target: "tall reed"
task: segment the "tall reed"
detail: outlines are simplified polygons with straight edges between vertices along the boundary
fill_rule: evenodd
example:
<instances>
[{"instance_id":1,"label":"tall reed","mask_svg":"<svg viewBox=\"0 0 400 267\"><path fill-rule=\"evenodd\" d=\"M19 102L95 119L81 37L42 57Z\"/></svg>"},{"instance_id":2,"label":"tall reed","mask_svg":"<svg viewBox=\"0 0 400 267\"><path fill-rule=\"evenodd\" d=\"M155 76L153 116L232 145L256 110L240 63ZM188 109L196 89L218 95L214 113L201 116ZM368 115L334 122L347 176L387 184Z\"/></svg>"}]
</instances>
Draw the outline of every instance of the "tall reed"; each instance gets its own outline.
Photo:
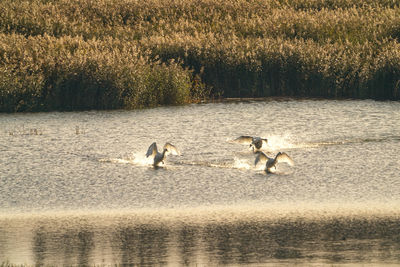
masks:
<instances>
[{"instance_id":1,"label":"tall reed","mask_svg":"<svg viewBox=\"0 0 400 267\"><path fill-rule=\"evenodd\" d=\"M56 109L67 110L96 109L133 108L153 106L167 104L180 104L185 103L189 100L191 87L191 72L182 68L179 64L171 61L167 64L159 61L149 59L148 55L139 50L136 44L123 42L117 39L110 38L103 40L85 40L81 37L70 37L66 36L58 38L46 35L42 36L26 37L16 34L0 34L0 109L5 111L44 110L52 110Z\"/></svg>"},{"instance_id":2,"label":"tall reed","mask_svg":"<svg viewBox=\"0 0 400 267\"><path fill-rule=\"evenodd\" d=\"M215 94L228 97L283 96L348 97L386 99L399 99L400 76L399 59L400 24L400 8L398 2L391 0L342 0L336 1L314 0L222 0L150 0L146 1L132 0L2 0L0 4L0 97L0 110L6 111L25 110L134 108L167 104L178 104L197 100Z\"/></svg>"}]
</instances>

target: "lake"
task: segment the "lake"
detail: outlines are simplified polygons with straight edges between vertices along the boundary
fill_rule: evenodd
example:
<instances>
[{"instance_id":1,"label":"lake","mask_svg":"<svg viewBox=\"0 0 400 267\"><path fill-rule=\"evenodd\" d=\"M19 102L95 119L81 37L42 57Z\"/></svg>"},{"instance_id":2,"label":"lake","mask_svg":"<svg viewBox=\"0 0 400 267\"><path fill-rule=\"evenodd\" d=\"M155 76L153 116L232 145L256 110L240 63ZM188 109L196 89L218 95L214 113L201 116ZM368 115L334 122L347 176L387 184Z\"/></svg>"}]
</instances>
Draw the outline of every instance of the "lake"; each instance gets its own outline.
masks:
<instances>
[{"instance_id":1,"label":"lake","mask_svg":"<svg viewBox=\"0 0 400 267\"><path fill-rule=\"evenodd\" d=\"M100 111L0 114L0 263L35 265L180 265L199 266L222 265L274 265L400 264L400 102L363 100L306 100L272 99L261 101L231 101L128 111ZM231 141L241 135L260 136L269 139L264 152L272 158L278 152L285 152L294 160L294 166L279 162L274 173L265 173L263 164L253 165L256 157L248 145ZM180 155L168 155L162 168L154 168L145 154L152 142L157 142L159 151L167 141L180 149Z\"/></svg>"}]
</instances>

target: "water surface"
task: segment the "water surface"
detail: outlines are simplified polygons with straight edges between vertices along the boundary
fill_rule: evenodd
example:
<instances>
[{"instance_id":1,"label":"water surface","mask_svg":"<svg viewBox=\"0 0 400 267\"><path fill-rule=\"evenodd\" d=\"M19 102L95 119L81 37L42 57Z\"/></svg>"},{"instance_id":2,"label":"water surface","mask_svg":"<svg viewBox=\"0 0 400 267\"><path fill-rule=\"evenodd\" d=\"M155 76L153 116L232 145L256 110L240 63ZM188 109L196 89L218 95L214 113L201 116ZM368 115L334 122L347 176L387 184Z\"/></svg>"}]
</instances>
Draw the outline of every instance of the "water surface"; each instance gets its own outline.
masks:
<instances>
[{"instance_id":1,"label":"water surface","mask_svg":"<svg viewBox=\"0 0 400 267\"><path fill-rule=\"evenodd\" d=\"M272 101L198 104L178 107L165 107L134 111L98 111L62 113L0 114L0 262L60 265L144 264L219 265L277 264L386 263L399 264L400 247L400 157L400 104L396 102L358 101L291 100L287 101ZM275 174L266 174L260 166L254 167L255 156L248 146L230 141L241 135L254 135L269 138L269 145L264 152L271 156L282 150L293 158L295 165L279 164ZM181 156L169 156L164 167L155 170L145 155L149 145L155 140L160 148L168 141L180 149Z\"/></svg>"}]
</instances>

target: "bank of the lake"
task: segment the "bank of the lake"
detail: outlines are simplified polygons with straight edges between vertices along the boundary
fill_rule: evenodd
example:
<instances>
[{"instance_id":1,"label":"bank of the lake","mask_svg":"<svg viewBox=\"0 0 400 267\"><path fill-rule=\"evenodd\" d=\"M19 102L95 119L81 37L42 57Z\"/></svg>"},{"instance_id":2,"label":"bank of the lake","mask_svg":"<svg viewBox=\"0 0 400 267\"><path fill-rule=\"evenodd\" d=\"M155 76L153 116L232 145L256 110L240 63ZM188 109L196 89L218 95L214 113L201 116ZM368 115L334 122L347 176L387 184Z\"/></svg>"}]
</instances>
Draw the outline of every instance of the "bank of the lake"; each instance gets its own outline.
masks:
<instances>
[{"instance_id":1,"label":"bank of the lake","mask_svg":"<svg viewBox=\"0 0 400 267\"><path fill-rule=\"evenodd\" d=\"M282 0L251 1L239 0L220 1L212 0L200 1L187 0L149 1L119 0L115 1L61 0L5 0L0 3L1 16L0 21L0 112L137 108L194 102L211 97L258 97L281 96L344 98L400 99L400 6L392 0L367 1L357 0L328 1Z\"/></svg>"}]
</instances>

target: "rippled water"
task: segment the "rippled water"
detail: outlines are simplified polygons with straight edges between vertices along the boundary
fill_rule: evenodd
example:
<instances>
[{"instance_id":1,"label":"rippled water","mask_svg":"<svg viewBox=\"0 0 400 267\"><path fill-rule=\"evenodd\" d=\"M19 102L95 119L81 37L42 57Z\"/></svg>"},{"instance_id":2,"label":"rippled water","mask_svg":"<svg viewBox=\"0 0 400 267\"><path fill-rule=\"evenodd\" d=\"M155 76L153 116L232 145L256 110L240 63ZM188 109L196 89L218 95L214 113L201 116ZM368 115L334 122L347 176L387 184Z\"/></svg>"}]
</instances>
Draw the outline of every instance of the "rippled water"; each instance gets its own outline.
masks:
<instances>
[{"instance_id":1,"label":"rippled water","mask_svg":"<svg viewBox=\"0 0 400 267\"><path fill-rule=\"evenodd\" d=\"M302 264L359 263L400 263L400 102L287 100L283 101L258 101L202 104L131 111L12 114L0 114L0 261L20 264L81 265L131 264L194 265ZM295 165L279 164L275 174L266 174L260 166L254 167L255 157L247 145L230 142L239 135L254 135L268 138L267 154L273 155L282 150L293 158ZM167 141L180 148L181 156L168 156L165 167L154 169L145 154L149 145L155 140L160 148Z\"/></svg>"}]
</instances>

